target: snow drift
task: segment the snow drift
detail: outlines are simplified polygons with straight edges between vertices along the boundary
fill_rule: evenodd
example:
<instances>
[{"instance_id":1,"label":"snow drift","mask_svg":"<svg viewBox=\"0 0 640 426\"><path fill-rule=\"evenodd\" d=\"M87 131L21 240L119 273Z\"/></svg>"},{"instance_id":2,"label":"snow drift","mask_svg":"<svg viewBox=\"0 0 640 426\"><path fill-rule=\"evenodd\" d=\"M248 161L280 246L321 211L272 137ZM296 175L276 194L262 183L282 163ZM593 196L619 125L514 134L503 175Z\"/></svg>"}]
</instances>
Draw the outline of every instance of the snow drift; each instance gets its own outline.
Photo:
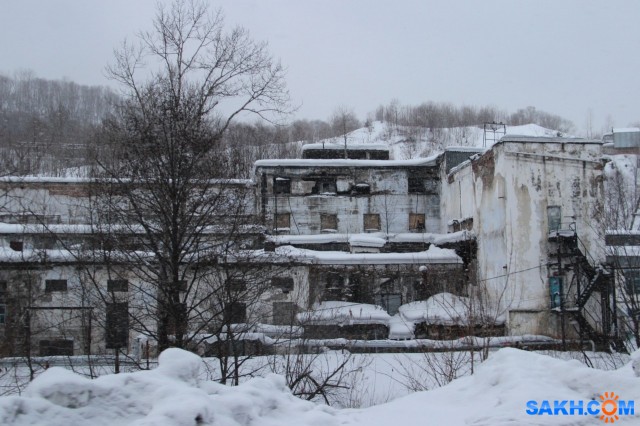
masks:
<instances>
[{"instance_id":1,"label":"snow drift","mask_svg":"<svg viewBox=\"0 0 640 426\"><path fill-rule=\"evenodd\" d=\"M472 425L537 425L560 424L565 425L604 424L595 416L530 416L526 412L528 400L591 400L606 392L614 392L624 400L640 401L640 383L629 364L616 371L605 371L588 368L577 361L565 361L538 354L512 349L504 349L492 354L488 360L477 367L474 375L456 380L447 386L432 391L416 393L379 406L357 410L340 410L300 400L291 395L282 378L278 376L252 379L237 387L228 387L207 380L202 360L195 355L176 349L170 349L162 353L157 370L105 376L91 381L61 368L51 368L33 381L24 396L0 398L0 425L46 424L51 425L255 425L274 426L339 425L386 426L393 424ZM637 409L635 415L622 415L615 425L638 424L640 415Z\"/></svg>"}]
</instances>

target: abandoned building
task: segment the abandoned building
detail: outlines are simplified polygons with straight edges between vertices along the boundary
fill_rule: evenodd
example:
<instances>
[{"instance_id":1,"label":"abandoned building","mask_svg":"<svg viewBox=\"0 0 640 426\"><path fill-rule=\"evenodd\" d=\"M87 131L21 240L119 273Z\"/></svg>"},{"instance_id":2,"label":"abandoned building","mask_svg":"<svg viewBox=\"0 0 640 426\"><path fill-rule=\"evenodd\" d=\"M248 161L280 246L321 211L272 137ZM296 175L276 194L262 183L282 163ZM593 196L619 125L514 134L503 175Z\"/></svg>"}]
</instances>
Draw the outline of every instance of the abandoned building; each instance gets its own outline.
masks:
<instances>
[{"instance_id":1,"label":"abandoned building","mask_svg":"<svg viewBox=\"0 0 640 426\"><path fill-rule=\"evenodd\" d=\"M260 282L260 291L251 302L236 298L220 310L235 324L250 324L243 332L261 330L268 335L279 326L303 325L307 337L346 337L358 339L448 338L469 331L476 334L547 335L555 339L592 341L601 348L620 347L616 286L604 241L606 226L602 215L605 187L603 142L594 140L505 136L490 148L449 147L443 154L416 160L393 160L383 145L312 144L305 147L302 159L256 161L254 180L219 182L219 191L241 191L248 195L239 254L220 256L199 279L213 283L215 278L240 295L250 282ZM94 256L90 264L77 254L93 250L113 250L113 240L105 241L91 209L92 179L6 178L1 182L5 201L0 223L0 332L4 337L0 354L60 355L102 353L111 348L130 349L145 331L155 328L153 316L129 321L132 311L148 309L134 288L153 293L153 283L147 282L125 262L106 266ZM420 311L438 296L461 304L438 316ZM118 235L117 248L133 250L142 236L131 229ZM205 334L210 331L201 324L212 304L197 308L196 333ZM207 236L213 241L226 237L213 228ZM203 294L196 291L185 297L185 304ZM88 287L111 298L91 297Z\"/></svg>"}]
</instances>

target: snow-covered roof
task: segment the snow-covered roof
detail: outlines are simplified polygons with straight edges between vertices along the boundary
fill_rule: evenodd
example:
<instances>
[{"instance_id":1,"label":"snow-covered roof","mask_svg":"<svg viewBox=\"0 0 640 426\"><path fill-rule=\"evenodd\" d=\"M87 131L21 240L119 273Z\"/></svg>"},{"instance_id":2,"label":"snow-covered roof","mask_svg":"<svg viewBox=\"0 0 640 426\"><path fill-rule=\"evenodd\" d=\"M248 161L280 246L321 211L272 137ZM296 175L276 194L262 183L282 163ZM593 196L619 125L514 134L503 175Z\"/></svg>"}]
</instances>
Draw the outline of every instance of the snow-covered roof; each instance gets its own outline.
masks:
<instances>
[{"instance_id":1,"label":"snow-covered roof","mask_svg":"<svg viewBox=\"0 0 640 426\"><path fill-rule=\"evenodd\" d=\"M338 301L326 301L315 305L310 311L298 313L296 317L303 324L328 325L328 324L345 325L380 324L387 325L391 317L384 309L379 306L368 304L357 303Z\"/></svg>"},{"instance_id":2,"label":"snow-covered roof","mask_svg":"<svg viewBox=\"0 0 640 426\"><path fill-rule=\"evenodd\" d=\"M472 240L476 236L470 231L465 230L456 232L444 234L428 233L385 233L381 232L360 234L323 234L301 235L289 235L269 236L268 239L277 244L315 244L338 243L351 243L351 241L378 241L383 240L394 243L428 243L437 245Z\"/></svg>"},{"instance_id":3,"label":"snow-covered roof","mask_svg":"<svg viewBox=\"0 0 640 426\"><path fill-rule=\"evenodd\" d=\"M352 143L348 143L346 149L349 150L370 150L385 151L389 151L388 145L379 143L357 143L359 144ZM309 150L320 150L324 149L335 150L345 150L345 144L335 143L328 143L316 143L306 144L302 146L302 151Z\"/></svg>"},{"instance_id":4,"label":"snow-covered roof","mask_svg":"<svg viewBox=\"0 0 640 426\"><path fill-rule=\"evenodd\" d=\"M425 158L421 158L408 160L364 160L342 159L283 159L259 160L255 162L255 167L368 167L372 168L379 167L401 167L424 166L436 166L439 155L436 155Z\"/></svg>"}]
</instances>

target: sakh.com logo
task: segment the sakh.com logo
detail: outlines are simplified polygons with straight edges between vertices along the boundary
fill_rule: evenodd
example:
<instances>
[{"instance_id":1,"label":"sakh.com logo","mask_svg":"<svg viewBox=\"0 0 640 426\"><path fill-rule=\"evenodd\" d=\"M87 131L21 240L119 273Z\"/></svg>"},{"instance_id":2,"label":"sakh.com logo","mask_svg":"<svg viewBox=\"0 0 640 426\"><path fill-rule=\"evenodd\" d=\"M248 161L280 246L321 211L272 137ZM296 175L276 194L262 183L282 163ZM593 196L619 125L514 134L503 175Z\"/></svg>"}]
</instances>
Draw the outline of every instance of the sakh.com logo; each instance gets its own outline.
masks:
<instances>
[{"instance_id":1,"label":"sakh.com logo","mask_svg":"<svg viewBox=\"0 0 640 426\"><path fill-rule=\"evenodd\" d=\"M538 401L532 400L526 402L527 407L526 412L529 415L548 415L552 416L571 415L595 416L606 423L613 423L618 420L620 416L635 415L634 400L620 400L618 395L613 392L606 392L597 399L588 401L566 400L555 400L551 401L547 400Z\"/></svg>"}]
</instances>

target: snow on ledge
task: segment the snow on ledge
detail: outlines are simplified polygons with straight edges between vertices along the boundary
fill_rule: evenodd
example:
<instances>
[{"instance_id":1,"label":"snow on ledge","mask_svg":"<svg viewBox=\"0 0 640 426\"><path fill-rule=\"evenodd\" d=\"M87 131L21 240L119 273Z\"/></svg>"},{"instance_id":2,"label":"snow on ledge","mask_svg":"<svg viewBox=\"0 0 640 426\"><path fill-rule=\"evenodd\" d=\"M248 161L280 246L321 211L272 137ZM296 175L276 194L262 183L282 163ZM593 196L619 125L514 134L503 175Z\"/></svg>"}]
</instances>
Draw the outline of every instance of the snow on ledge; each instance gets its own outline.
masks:
<instances>
[{"instance_id":1,"label":"snow on ledge","mask_svg":"<svg viewBox=\"0 0 640 426\"><path fill-rule=\"evenodd\" d=\"M332 264L336 265L363 264L371 265L392 264L461 264L462 260L452 249L442 249L435 246L431 246L428 251L400 253L352 253L337 251L319 251L296 248L292 246L282 246L276 248L276 254L302 261L306 261L317 264Z\"/></svg>"}]
</instances>

